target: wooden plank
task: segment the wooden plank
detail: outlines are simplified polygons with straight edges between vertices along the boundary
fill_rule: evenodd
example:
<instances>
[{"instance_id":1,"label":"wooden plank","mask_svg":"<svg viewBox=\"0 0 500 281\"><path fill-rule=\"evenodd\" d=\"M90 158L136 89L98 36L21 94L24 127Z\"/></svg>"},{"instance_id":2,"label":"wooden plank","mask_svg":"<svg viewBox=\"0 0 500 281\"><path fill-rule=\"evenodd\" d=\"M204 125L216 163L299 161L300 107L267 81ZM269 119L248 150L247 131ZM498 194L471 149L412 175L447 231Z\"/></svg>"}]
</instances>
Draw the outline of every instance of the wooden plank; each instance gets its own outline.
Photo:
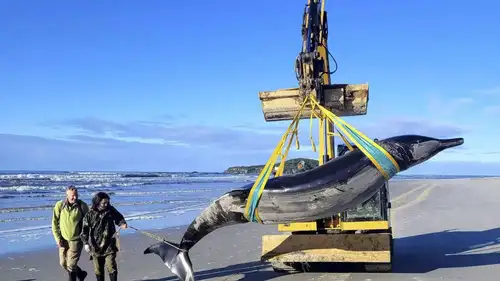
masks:
<instances>
[{"instance_id":1,"label":"wooden plank","mask_svg":"<svg viewBox=\"0 0 500 281\"><path fill-rule=\"evenodd\" d=\"M324 94L325 96L325 107L338 116L347 116L364 115L367 113L368 93L368 84L335 84L325 86ZM302 101L298 88L289 88L270 91L259 92L259 99L261 100L264 117L267 122L273 121L292 120L299 111ZM300 118L303 119L310 118L311 112L311 108L305 108Z\"/></svg>"},{"instance_id":2,"label":"wooden plank","mask_svg":"<svg viewBox=\"0 0 500 281\"><path fill-rule=\"evenodd\" d=\"M289 262L362 262L391 263L391 242L392 236L388 233L382 233L380 234L322 234L278 235L267 235L262 237L262 254L261 259L266 261Z\"/></svg>"}]
</instances>

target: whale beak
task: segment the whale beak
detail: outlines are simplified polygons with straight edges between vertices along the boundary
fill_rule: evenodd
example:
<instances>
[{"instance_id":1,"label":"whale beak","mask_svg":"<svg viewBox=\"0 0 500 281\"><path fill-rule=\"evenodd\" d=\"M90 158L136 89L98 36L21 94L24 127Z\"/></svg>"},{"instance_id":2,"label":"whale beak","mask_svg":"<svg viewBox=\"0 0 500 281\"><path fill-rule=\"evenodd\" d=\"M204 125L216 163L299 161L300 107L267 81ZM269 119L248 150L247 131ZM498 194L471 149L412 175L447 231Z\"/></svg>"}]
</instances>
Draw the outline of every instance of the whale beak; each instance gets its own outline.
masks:
<instances>
[{"instance_id":1,"label":"whale beak","mask_svg":"<svg viewBox=\"0 0 500 281\"><path fill-rule=\"evenodd\" d=\"M453 138L451 139L443 139L439 140L440 146L443 150L444 149L450 148L462 145L464 143L464 139L462 138Z\"/></svg>"}]
</instances>

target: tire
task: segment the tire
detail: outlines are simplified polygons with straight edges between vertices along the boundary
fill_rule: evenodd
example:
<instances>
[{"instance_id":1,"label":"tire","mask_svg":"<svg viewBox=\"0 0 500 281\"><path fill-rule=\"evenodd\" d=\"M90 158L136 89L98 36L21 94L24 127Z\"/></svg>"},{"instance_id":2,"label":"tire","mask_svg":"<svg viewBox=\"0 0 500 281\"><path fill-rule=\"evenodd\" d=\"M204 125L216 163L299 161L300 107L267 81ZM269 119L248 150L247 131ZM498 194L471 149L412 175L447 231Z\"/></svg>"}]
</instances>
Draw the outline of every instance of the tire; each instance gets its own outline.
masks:
<instances>
[{"instance_id":1,"label":"tire","mask_svg":"<svg viewBox=\"0 0 500 281\"><path fill-rule=\"evenodd\" d=\"M364 265L366 271L369 272L385 272L387 273L392 271L392 264L390 263L370 263Z\"/></svg>"}]
</instances>

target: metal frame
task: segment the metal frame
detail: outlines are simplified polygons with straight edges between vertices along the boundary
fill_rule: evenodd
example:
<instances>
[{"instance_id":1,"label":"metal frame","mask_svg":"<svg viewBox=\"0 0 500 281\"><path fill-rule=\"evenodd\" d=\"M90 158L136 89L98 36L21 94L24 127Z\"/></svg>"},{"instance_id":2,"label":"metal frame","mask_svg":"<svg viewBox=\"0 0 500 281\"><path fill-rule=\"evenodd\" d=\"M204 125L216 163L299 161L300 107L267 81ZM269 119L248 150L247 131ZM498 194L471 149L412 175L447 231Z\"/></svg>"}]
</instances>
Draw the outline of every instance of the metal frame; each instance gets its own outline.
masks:
<instances>
[{"instance_id":1,"label":"metal frame","mask_svg":"<svg viewBox=\"0 0 500 281\"><path fill-rule=\"evenodd\" d=\"M382 262L385 266L384 272L391 269L390 263L392 254L392 231L389 218L388 182L387 181L378 193L361 205L361 207L370 205L373 209L373 201L378 205L379 218L349 218L357 210L350 210L316 221L285 224L278 225L278 230L290 234L274 235L264 235L262 245L262 260L270 260L277 271L297 269L297 263L304 270L304 263L323 261L366 261L372 266ZM302 29L303 41L302 49L296 60L296 75L299 82L298 88L264 92L259 93L266 122L286 120L292 120L298 110L304 96L314 94L321 105L340 116L366 115L368 96L368 85L331 84L330 69L329 60L327 15L325 11L325 0L309 0L304 12ZM319 166L336 157L334 149L335 145L333 133L334 124L318 117L319 137ZM332 246L315 245L320 248L309 249L304 243L314 243L319 239ZM350 247L353 239L363 241L359 243L365 251L360 251ZM306 110L300 118L308 118L311 112ZM340 155L347 152L338 149ZM383 249L375 249L379 245L383 245ZM340 242L338 246L333 245Z\"/></svg>"}]
</instances>

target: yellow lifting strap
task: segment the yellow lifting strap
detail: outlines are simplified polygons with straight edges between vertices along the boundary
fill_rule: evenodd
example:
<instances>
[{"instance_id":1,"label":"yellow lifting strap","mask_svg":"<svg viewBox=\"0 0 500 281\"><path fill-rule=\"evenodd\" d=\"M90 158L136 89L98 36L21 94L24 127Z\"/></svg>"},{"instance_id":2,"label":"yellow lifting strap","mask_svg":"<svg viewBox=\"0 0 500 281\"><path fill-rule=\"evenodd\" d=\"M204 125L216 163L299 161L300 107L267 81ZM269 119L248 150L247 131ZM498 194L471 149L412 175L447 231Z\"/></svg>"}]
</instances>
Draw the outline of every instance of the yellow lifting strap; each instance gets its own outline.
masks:
<instances>
[{"instance_id":1,"label":"yellow lifting strap","mask_svg":"<svg viewBox=\"0 0 500 281\"><path fill-rule=\"evenodd\" d=\"M320 108L323 114L325 114L330 121L337 125L336 127L342 131L364 154L371 161L387 180L391 178L400 171L400 167L393 157L383 148L358 130L322 106L312 97L310 97L310 101ZM345 140L345 137L340 134L342 138L351 151L352 149L348 141Z\"/></svg>"},{"instance_id":2,"label":"yellow lifting strap","mask_svg":"<svg viewBox=\"0 0 500 281\"><path fill-rule=\"evenodd\" d=\"M281 155L282 160L278 170L277 175L281 175L283 171L285 159L292 141L294 135L297 136L297 129L299 120L306 105L309 104L311 108L311 131L312 129L312 119L313 115L318 118L321 117L313 110L317 107L320 111L328 120L336 125L337 131L340 130L339 134L350 150L354 150L345 136L353 142L371 161L387 180L393 177L396 173L400 171L399 165L387 151L363 134L317 102L314 96L311 95L305 98L299 110L270 157L251 188L248 198L245 210L245 217L251 222L262 222L258 214L257 206L268 179L273 169L278 156ZM282 149L290 132L292 135L285 153L281 154ZM313 150L315 150L314 142L312 142ZM297 146L298 144L298 136L297 138Z\"/></svg>"},{"instance_id":3,"label":"yellow lifting strap","mask_svg":"<svg viewBox=\"0 0 500 281\"><path fill-rule=\"evenodd\" d=\"M258 215L257 206L258 202L260 198L264 188L271 173L274 169L275 164L278 157L281 153L282 149L287 138L293 130L291 129L297 127L302 113L305 107L308 102L308 99L304 99L300 109L289 126L287 130L283 135L280 141L257 178L252 187L249 194L245 210L245 215L249 220L253 222L258 221L256 222L262 223ZM280 166L285 164L284 158L286 158L286 154L283 154ZM282 168L279 168L278 173L282 172Z\"/></svg>"}]
</instances>

